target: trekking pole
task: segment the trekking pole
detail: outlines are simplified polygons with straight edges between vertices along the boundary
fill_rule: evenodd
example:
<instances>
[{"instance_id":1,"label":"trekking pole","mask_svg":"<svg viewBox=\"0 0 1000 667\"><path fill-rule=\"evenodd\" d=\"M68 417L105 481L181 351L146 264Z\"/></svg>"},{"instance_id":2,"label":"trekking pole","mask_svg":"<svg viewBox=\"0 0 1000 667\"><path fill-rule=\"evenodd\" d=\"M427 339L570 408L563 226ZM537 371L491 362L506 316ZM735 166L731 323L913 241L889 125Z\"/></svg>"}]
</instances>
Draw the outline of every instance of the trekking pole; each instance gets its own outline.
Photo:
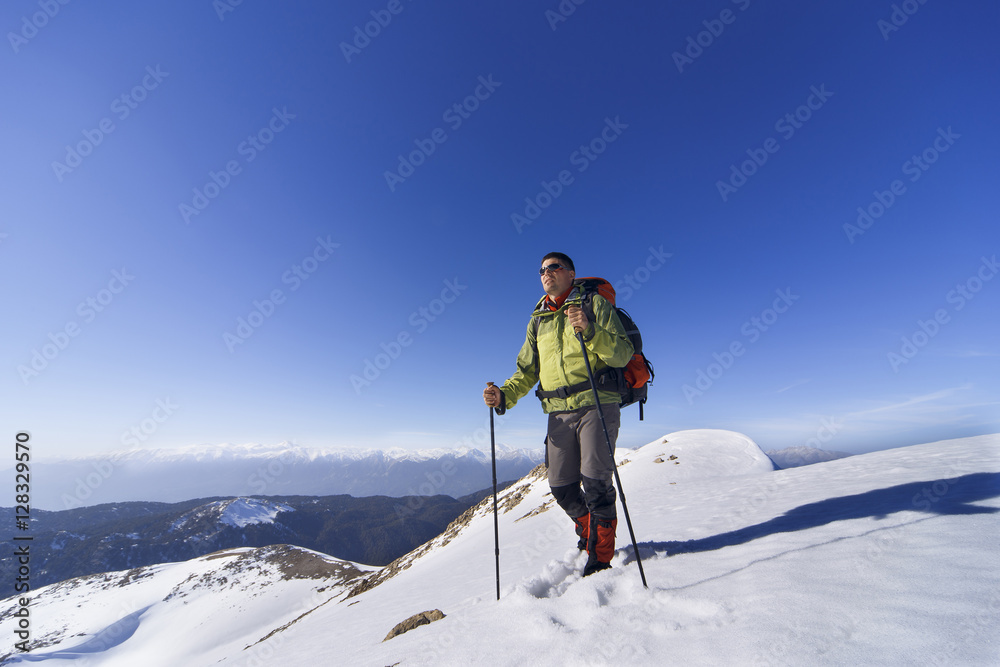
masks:
<instances>
[{"instance_id":1,"label":"trekking pole","mask_svg":"<svg viewBox=\"0 0 1000 667\"><path fill-rule=\"evenodd\" d=\"M490 428L493 482L493 505L495 537L496 577L496 592L497 600L500 600L500 560L498 520L497 495L497 483L494 422L494 408L490 406ZM488 387L494 386L494 382L487 382Z\"/></svg>"},{"instance_id":2,"label":"trekking pole","mask_svg":"<svg viewBox=\"0 0 1000 667\"><path fill-rule=\"evenodd\" d=\"M614 459L614 452L607 429L594 377L581 330L577 329L576 336L580 342L590 383L593 391L595 402L611 457L615 482L620 496L630 536L644 588L648 588L632 525L627 507L626 498L620 481L620 477Z\"/></svg>"}]
</instances>

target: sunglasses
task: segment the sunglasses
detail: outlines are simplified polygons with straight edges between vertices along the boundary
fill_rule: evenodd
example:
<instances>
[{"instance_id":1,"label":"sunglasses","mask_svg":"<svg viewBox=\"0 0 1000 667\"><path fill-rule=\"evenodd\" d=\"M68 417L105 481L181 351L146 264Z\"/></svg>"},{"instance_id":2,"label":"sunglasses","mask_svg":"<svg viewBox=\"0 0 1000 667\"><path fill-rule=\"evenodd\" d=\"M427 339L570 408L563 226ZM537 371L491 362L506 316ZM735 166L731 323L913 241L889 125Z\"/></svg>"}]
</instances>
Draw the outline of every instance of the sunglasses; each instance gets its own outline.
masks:
<instances>
[{"instance_id":1,"label":"sunglasses","mask_svg":"<svg viewBox=\"0 0 1000 667\"><path fill-rule=\"evenodd\" d=\"M556 263L543 266L539 269L539 276L543 275L548 272L555 272L560 270L564 268L561 264Z\"/></svg>"}]
</instances>

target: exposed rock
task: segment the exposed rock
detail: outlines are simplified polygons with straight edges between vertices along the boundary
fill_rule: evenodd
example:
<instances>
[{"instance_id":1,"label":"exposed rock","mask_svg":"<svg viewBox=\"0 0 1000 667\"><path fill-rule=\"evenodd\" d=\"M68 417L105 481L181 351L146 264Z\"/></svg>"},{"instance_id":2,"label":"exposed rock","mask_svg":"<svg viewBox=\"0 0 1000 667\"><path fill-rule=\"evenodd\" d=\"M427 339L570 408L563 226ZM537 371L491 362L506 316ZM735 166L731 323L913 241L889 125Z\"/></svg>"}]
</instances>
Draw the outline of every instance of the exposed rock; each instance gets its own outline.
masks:
<instances>
[{"instance_id":1,"label":"exposed rock","mask_svg":"<svg viewBox=\"0 0 1000 667\"><path fill-rule=\"evenodd\" d=\"M397 625L388 633L383 642L409 631L417 627L445 618L445 615L439 609L429 610L410 617Z\"/></svg>"},{"instance_id":2,"label":"exposed rock","mask_svg":"<svg viewBox=\"0 0 1000 667\"><path fill-rule=\"evenodd\" d=\"M503 498L498 500L498 511L506 513L515 508L531 490L531 483L528 482L513 489L510 493L504 494Z\"/></svg>"},{"instance_id":3,"label":"exposed rock","mask_svg":"<svg viewBox=\"0 0 1000 667\"><path fill-rule=\"evenodd\" d=\"M525 479L544 479L547 475L547 467L544 463L538 465L529 472L525 477Z\"/></svg>"},{"instance_id":4,"label":"exposed rock","mask_svg":"<svg viewBox=\"0 0 1000 667\"><path fill-rule=\"evenodd\" d=\"M493 497L491 493L450 523L443 533L405 555L398 558L380 569L365 576L346 596L345 601L379 585L386 580L407 569L417 560L434 549L441 548L457 537L464 527L470 523L474 517L493 514ZM503 490L498 499L498 509L502 508L506 512L514 508L528 491L529 484L524 484L513 488L509 487ZM535 467L523 481L530 479L542 479L547 474L544 464ZM510 496L514 496L513 501Z\"/></svg>"},{"instance_id":5,"label":"exposed rock","mask_svg":"<svg viewBox=\"0 0 1000 667\"><path fill-rule=\"evenodd\" d=\"M295 579L332 579L345 582L365 574L349 562L324 558L321 554L315 553L289 545L275 545L260 549L259 559L277 564L282 572L282 578L286 580Z\"/></svg>"},{"instance_id":6,"label":"exposed rock","mask_svg":"<svg viewBox=\"0 0 1000 667\"><path fill-rule=\"evenodd\" d=\"M552 507L555 502L554 499L551 499L546 501L540 506L533 509L531 511L515 520L515 524L523 519L538 515L546 511ZM550 493L545 495L551 495Z\"/></svg>"}]
</instances>

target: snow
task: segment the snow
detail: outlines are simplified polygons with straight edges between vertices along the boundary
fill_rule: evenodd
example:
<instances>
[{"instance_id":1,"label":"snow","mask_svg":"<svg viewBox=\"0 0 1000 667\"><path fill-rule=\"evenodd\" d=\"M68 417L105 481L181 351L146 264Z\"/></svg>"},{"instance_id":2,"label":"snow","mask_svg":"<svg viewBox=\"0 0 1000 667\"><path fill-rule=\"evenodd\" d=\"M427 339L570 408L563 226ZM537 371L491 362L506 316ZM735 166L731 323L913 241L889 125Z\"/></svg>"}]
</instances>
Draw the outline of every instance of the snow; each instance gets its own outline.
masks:
<instances>
[{"instance_id":1,"label":"snow","mask_svg":"<svg viewBox=\"0 0 1000 667\"><path fill-rule=\"evenodd\" d=\"M212 502L185 513L172 524L170 530L175 531L181 530L189 523L203 518L207 516L217 523L242 528L250 525L272 523L280 512L294 512L295 508L287 504L266 499L241 497L231 499Z\"/></svg>"},{"instance_id":2,"label":"snow","mask_svg":"<svg viewBox=\"0 0 1000 667\"><path fill-rule=\"evenodd\" d=\"M294 508L283 503L251 498L238 498L228 501L223 501L224 507L220 515L219 522L240 528L250 525L272 523L279 512L294 512Z\"/></svg>"},{"instance_id":3,"label":"snow","mask_svg":"<svg viewBox=\"0 0 1000 667\"><path fill-rule=\"evenodd\" d=\"M408 559L411 565L353 598L341 584L317 594L317 581L276 579L266 568L219 583L218 564L232 557L160 566L128 585L67 589L66 582L34 592L33 638L49 637L54 644L34 651L50 665L469 665L739 664L769 665L918 664L977 665L1000 664L1000 435L979 436L872 453L786 470L774 470L767 456L746 435L703 429L669 434L639 449L619 453L619 469L649 588L643 588L622 512L613 569L583 579L571 523L552 501L544 477L525 478L500 494L501 599L496 601L492 502L481 506L466 526ZM383 643L387 631L411 615L439 608L447 617ZM97 634L120 620L135 632L99 652L82 653ZM0 637L12 644L11 618L4 616ZM189 597L167 595L180 585ZM13 605L0 602L0 618Z\"/></svg>"},{"instance_id":4,"label":"snow","mask_svg":"<svg viewBox=\"0 0 1000 667\"><path fill-rule=\"evenodd\" d=\"M347 585L335 576L286 578L281 562L288 560L288 548L241 549L223 551L183 563L161 565L122 573L84 577L46 587L31 606L35 641L60 633L66 638L58 644L15 656L8 664L43 660L46 665L205 665L225 656L237 656L261 639L260 629L267 626L280 627L343 593ZM296 548L291 555L327 565L335 572L344 562L322 554Z\"/></svg>"}]
</instances>

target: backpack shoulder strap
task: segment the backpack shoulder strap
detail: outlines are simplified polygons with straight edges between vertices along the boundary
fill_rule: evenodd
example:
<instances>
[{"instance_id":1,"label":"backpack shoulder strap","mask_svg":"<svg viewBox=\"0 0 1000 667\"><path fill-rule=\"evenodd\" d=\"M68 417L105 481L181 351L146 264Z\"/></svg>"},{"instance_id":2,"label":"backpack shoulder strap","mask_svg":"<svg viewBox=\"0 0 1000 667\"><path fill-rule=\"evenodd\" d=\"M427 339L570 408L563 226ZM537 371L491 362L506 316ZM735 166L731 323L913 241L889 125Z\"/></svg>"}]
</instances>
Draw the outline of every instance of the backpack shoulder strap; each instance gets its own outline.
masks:
<instances>
[{"instance_id":1,"label":"backpack shoulder strap","mask_svg":"<svg viewBox=\"0 0 1000 667\"><path fill-rule=\"evenodd\" d=\"M599 278L588 277L574 280L574 284L580 289L581 295L581 306L590 323L595 321L595 316L593 306L593 296L596 294L601 294L614 306L614 292L607 281ZM606 284L610 290L610 299L602 293L602 289Z\"/></svg>"},{"instance_id":2,"label":"backpack shoulder strap","mask_svg":"<svg viewBox=\"0 0 1000 667\"><path fill-rule=\"evenodd\" d=\"M601 278L591 277L575 279L573 285L579 289L581 297L581 306L589 321L594 322L595 318L593 307L593 294L599 294L607 300L615 308L615 291L609 282ZM532 316L532 327L537 340L540 317Z\"/></svg>"}]
</instances>

